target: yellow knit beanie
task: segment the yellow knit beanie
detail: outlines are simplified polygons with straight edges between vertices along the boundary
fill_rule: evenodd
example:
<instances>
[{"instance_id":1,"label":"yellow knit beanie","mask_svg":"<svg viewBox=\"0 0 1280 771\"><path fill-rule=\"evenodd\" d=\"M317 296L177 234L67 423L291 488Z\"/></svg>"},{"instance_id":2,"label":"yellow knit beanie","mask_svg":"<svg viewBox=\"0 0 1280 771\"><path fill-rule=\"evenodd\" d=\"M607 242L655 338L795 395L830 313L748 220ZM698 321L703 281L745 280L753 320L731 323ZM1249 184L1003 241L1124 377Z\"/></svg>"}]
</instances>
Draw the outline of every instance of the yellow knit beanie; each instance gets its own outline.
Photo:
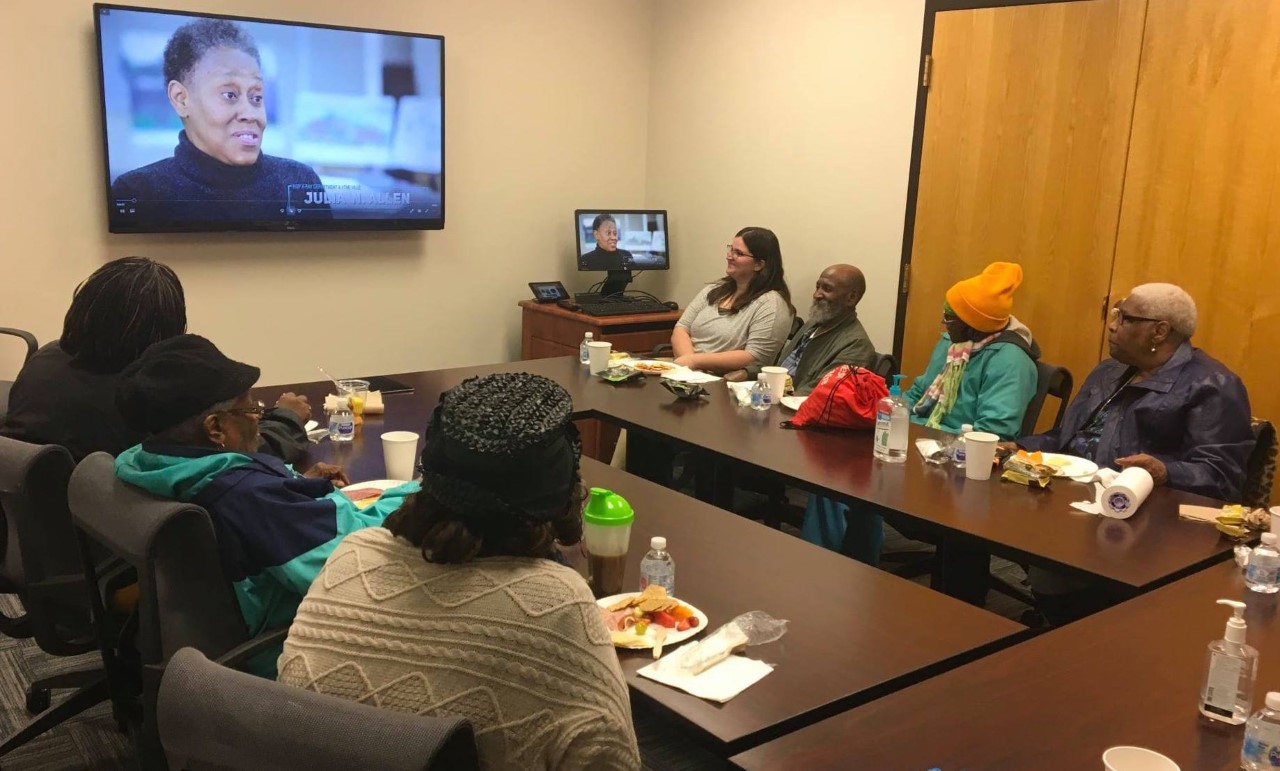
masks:
<instances>
[{"instance_id":1,"label":"yellow knit beanie","mask_svg":"<svg viewBox=\"0 0 1280 771\"><path fill-rule=\"evenodd\" d=\"M977 276L957 282L945 294L946 301L957 316L975 330L991 333L1001 330L1007 325L1012 311L1014 291L1022 284L1023 274L1021 265L1005 262L995 262L990 264Z\"/></svg>"}]
</instances>

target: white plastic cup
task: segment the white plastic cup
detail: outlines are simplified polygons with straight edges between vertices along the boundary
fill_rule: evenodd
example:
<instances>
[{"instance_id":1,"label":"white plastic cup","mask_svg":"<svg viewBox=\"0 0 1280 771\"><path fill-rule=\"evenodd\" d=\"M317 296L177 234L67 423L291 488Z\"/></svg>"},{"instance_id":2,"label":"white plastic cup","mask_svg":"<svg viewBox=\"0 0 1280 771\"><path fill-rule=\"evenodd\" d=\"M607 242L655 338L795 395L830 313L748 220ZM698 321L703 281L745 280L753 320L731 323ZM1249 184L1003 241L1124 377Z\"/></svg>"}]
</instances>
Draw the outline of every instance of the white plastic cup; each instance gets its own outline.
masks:
<instances>
[{"instance_id":1,"label":"white plastic cup","mask_svg":"<svg viewBox=\"0 0 1280 771\"><path fill-rule=\"evenodd\" d=\"M965 464L966 478L979 481L988 480L991 476L996 447L1000 437L992 433L976 431L964 433L966 455Z\"/></svg>"},{"instance_id":2,"label":"white plastic cup","mask_svg":"<svg viewBox=\"0 0 1280 771\"><path fill-rule=\"evenodd\" d=\"M1132 746L1117 746L1104 751L1102 758L1106 771L1180 771L1180 767L1166 756L1148 749Z\"/></svg>"},{"instance_id":3,"label":"white plastic cup","mask_svg":"<svg viewBox=\"0 0 1280 771\"><path fill-rule=\"evenodd\" d=\"M605 371L609 368L611 349L611 343L606 341L591 341L587 343L589 351L589 370L591 374L597 374Z\"/></svg>"},{"instance_id":4,"label":"white plastic cup","mask_svg":"<svg viewBox=\"0 0 1280 771\"><path fill-rule=\"evenodd\" d=\"M766 366L761 368L760 378L764 379L768 383L775 402L785 395L785 386L788 375L787 369L783 367L773 366Z\"/></svg>"},{"instance_id":5,"label":"white plastic cup","mask_svg":"<svg viewBox=\"0 0 1280 771\"><path fill-rule=\"evenodd\" d=\"M1280 506L1276 506L1269 509L1271 517L1271 532L1280 536Z\"/></svg>"},{"instance_id":6,"label":"white plastic cup","mask_svg":"<svg viewBox=\"0 0 1280 771\"><path fill-rule=\"evenodd\" d=\"M398 481L409 481L413 479L415 464L418 455L417 451L418 433L409 431L392 431L381 434L386 471L386 479Z\"/></svg>"}]
</instances>

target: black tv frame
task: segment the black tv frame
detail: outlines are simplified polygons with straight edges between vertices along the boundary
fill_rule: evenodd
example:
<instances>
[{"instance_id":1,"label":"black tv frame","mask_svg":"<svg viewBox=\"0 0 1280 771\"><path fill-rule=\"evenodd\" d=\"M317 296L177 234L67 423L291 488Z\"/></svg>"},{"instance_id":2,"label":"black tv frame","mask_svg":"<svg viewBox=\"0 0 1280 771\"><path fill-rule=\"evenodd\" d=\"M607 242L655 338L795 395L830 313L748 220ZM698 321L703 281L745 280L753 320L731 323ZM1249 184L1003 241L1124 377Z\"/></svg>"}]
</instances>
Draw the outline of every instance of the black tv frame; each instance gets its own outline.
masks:
<instances>
[{"instance_id":1,"label":"black tv frame","mask_svg":"<svg viewBox=\"0 0 1280 771\"><path fill-rule=\"evenodd\" d=\"M642 268L639 272L646 272L650 270L669 270L671 259L670 217L667 209L626 209L604 208L581 208L574 211L574 233L575 265L580 254L580 219L582 214L661 214L664 222L667 242L666 263L662 268ZM606 270L606 277L601 283L600 296L621 295L634 277L629 269L622 270ZM579 266L578 272L600 272L592 270L584 270Z\"/></svg>"},{"instance_id":2,"label":"black tv frame","mask_svg":"<svg viewBox=\"0 0 1280 771\"><path fill-rule=\"evenodd\" d=\"M444 229L446 210L446 105L445 38L441 35L324 24L289 20L103 3L94 3L93 8L99 77L100 114L103 154L104 192L109 232L126 234L223 232L304 232L440 230ZM105 71L100 20L103 10L114 10L168 14L178 16L211 18L254 23L271 23L301 27L435 39L440 45L441 152L440 193L440 215L438 219L340 219L305 221L283 219L277 220L240 220L228 221L206 220L140 224L136 227L123 226L112 219L110 158L108 140Z\"/></svg>"}]
</instances>

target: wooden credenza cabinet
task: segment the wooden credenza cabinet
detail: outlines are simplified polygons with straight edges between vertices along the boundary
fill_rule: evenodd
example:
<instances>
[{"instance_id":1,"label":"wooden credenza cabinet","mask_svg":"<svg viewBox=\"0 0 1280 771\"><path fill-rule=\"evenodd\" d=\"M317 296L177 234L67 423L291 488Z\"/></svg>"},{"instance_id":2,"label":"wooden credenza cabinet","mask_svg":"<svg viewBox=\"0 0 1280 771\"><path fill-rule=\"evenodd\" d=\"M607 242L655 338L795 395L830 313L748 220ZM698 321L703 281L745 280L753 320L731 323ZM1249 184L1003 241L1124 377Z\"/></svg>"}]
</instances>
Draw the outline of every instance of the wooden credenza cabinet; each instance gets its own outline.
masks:
<instances>
[{"instance_id":1,"label":"wooden credenza cabinet","mask_svg":"<svg viewBox=\"0 0 1280 771\"><path fill-rule=\"evenodd\" d=\"M595 339L611 342L614 350L623 350L639 355L645 354L658 345L669 343L672 329L681 315L680 311L607 317L598 317L568 310L553 304L541 304L528 300L519 302L522 313L522 360L578 355L580 344L586 332L592 332ZM606 463L610 462L618 436L618 428L593 419L577 421L585 454Z\"/></svg>"}]
</instances>

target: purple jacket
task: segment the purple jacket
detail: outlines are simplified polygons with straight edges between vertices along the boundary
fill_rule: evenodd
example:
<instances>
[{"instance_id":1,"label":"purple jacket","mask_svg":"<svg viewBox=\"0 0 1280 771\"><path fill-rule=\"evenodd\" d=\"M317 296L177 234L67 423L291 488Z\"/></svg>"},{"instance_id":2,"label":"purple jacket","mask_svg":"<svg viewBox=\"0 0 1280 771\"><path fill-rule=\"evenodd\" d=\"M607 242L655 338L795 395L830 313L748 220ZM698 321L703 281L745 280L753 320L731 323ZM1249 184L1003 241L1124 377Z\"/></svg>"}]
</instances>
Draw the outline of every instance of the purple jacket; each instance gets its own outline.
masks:
<instances>
[{"instance_id":1,"label":"purple jacket","mask_svg":"<svg viewBox=\"0 0 1280 771\"><path fill-rule=\"evenodd\" d=\"M1138 391L1123 411L1115 410L1102 432L1094 460L1101 466L1115 466L1114 459L1135 454L1149 454L1166 464L1170 487L1230 502L1239 501L1245 478L1247 461L1254 445L1247 392L1241 380L1218 361L1185 341L1165 364L1149 378L1126 388ZM1095 367L1068 408L1060 428L1050 432L1017 440L1026 450L1063 451L1100 406L1128 375L1130 367L1110 358Z\"/></svg>"}]
</instances>

